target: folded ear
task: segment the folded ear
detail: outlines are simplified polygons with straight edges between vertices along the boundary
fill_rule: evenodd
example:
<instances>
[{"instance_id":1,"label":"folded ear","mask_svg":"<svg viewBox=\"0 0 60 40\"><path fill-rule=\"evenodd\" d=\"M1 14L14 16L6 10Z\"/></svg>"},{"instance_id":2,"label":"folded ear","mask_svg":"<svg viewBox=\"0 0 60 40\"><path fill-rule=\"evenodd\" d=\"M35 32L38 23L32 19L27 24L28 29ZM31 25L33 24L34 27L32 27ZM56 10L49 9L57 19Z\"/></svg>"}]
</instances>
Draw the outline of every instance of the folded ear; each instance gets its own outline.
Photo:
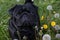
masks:
<instances>
[{"instance_id":1,"label":"folded ear","mask_svg":"<svg viewBox=\"0 0 60 40\"><path fill-rule=\"evenodd\" d=\"M12 15L14 11L17 6L16 4L15 6L8 10L10 14L11 15Z\"/></svg>"}]
</instances>

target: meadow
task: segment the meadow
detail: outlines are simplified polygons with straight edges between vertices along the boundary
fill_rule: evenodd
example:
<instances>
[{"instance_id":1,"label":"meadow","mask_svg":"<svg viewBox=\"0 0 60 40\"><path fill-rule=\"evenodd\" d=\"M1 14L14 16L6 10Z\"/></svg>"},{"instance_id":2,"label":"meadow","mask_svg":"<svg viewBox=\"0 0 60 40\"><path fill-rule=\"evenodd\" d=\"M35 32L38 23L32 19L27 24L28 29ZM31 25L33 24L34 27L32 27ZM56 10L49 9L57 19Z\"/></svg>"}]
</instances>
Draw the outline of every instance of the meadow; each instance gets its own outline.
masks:
<instances>
[{"instance_id":1,"label":"meadow","mask_svg":"<svg viewBox=\"0 0 60 40\"><path fill-rule=\"evenodd\" d=\"M41 35L40 35L42 38L41 34L42 35L45 34L49 34L50 35L52 39L50 40L60 40L60 39L55 37L57 33L58 35L60 32L60 30L55 26L59 26L60 29L60 2L60 0L34 0L34 3L37 7L38 5L38 12L40 19L40 25L42 26L39 26L43 28L40 33ZM9 9L13 7L17 4L19 5L20 4L24 4L24 0L0 0L0 40L10 40L8 28L8 23L10 16L9 12L8 11Z\"/></svg>"}]
</instances>

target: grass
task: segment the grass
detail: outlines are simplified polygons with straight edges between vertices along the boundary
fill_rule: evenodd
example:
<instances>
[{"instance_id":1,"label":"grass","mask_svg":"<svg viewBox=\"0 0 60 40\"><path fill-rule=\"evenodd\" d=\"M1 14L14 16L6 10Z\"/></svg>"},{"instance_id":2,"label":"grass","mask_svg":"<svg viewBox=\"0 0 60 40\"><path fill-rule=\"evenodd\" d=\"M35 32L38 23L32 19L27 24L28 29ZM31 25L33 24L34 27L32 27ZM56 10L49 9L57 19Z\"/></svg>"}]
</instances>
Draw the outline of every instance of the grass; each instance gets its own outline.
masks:
<instances>
[{"instance_id":1,"label":"grass","mask_svg":"<svg viewBox=\"0 0 60 40\"><path fill-rule=\"evenodd\" d=\"M24 2L24 0L20 0L18 3L16 0L0 0L0 40L9 40L10 36L9 38L8 27L8 21L10 17L8 10L14 6L14 5L19 4L23 4ZM38 12L40 17L40 19L43 14L46 18L48 16L49 12L46 8L49 4L53 6L53 10L52 12L51 10L51 15L49 16L53 16L51 18L55 21L56 21L59 26L60 24L60 19L54 19L53 14L54 16L53 11L56 11L58 13L60 13L60 0L34 0L34 3L37 7L38 5L39 10L38 8ZM56 39L52 38L52 40L60 40L60 39ZM41 23L43 26L42 22L41 20ZM46 21L43 22L46 23ZM47 23L49 23L48 20Z\"/></svg>"}]
</instances>

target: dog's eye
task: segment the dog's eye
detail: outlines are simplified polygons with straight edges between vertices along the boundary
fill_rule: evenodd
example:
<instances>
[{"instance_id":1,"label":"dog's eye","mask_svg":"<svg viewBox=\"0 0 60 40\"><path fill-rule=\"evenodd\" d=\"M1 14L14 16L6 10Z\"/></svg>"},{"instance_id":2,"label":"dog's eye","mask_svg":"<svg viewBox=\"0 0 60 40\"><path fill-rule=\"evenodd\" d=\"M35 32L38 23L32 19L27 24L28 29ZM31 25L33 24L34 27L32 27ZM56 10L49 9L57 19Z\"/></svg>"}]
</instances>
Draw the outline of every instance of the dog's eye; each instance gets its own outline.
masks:
<instances>
[{"instance_id":1,"label":"dog's eye","mask_svg":"<svg viewBox=\"0 0 60 40\"><path fill-rule=\"evenodd\" d=\"M21 12L26 12L30 13L31 12L27 9L26 9Z\"/></svg>"},{"instance_id":2,"label":"dog's eye","mask_svg":"<svg viewBox=\"0 0 60 40\"><path fill-rule=\"evenodd\" d=\"M22 13L20 12L16 13L20 15Z\"/></svg>"},{"instance_id":3,"label":"dog's eye","mask_svg":"<svg viewBox=\"0 0 60 40\"><path fill-rule=\"evenodd\" d=\"M20 14L19 12L18 14Z\"/></svg>"}]
</instances>

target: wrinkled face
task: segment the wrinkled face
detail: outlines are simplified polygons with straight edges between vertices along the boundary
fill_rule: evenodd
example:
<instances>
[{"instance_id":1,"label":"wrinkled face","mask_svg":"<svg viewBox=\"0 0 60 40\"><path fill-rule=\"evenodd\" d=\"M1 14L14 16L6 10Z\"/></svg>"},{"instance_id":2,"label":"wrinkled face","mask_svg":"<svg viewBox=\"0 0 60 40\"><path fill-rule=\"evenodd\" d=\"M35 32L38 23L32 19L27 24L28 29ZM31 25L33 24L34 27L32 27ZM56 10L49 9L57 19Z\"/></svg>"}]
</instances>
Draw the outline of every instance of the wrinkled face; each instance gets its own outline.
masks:
<instances>
[{"instance_id":1,"label":"wrinkled face","mask_svg":"<svg viewBox=\"0 0 60 40\"><path fill-rule=\"evenodd\" d=\"M18 25L23 24L24 26L27 25L25 26L29 26L33 23L32 19L33 21L32 17L33 18L28 12L21 12L23 13L18 13L14 14L15 20L15 21ZM32 23L31 24L31 22L32 22Z\"/></svg>"},{"instance_id":2,"label":"wrinkled face","mask_svg":"<svg viewBox=\"0 0 60 40\"><path fill-rule=\"evenodd\" d=\"M37 7L34 6L30 3L28 3L24 5L19 5L12 8L10 11L12 15L15 19L16 24L18 25L22 25L24 23L29 24L30 23L32 25L39 23L38 22L38 18L37 11ZM30 1L31 1L32 0L30 0ZM38 23L36 23L36 22L37 22Z\"/></svg>"},{"instance_id":3,"label":"wrinkled face","mask_svg":"<svg viewBox=\"0 0 60 40\"><path fill-rule=\"evenodd\" d=\"M29 11L22 8L23 9L17 10L15 10L14 14L13 12L13 16L17 19L20 19L25 15L27 18L30 12Z\"/></svg>"}]
</instances>

